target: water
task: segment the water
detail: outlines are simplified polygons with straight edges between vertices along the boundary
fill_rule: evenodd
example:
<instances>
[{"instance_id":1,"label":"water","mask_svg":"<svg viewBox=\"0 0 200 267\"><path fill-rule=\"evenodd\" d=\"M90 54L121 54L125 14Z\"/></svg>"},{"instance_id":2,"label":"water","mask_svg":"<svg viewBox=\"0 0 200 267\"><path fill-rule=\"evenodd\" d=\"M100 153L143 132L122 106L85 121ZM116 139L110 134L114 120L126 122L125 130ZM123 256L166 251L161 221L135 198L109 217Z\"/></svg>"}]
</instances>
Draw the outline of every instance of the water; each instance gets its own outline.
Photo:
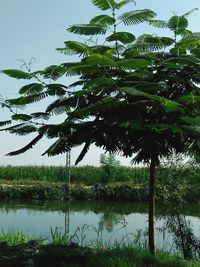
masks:
<instances>
[{"instance_id":1,"label":"water","mask_svg":"<svg viewBox=\"0 0 200 267\"><path fill-rule=\"evenodd\" d=\"M80 243L81 245L96 244L94 243L111 245L116 242L120 244L134 243L138 245L143 245L147 244L147 237L146 233L148 220L147 212L148 208L147 204L127 202L79 202L45 201L4 201L0 203L0 228L8 231L14 229L25 232L34 236L42 236L49 240L52 240L51 229L54 233L56 229L63 234L68 234L68 236L73 236L73 241ZM158 248L172 253L176 251L176 247L173 240L173 234L169 230L165 228L165 224L169 217L166 213L166 208L157 207L156 232L156 242ZM195 236L199 236L200 224L200 217L199 208L194 206L186 209L186 219L190 221L190 225L193 230Z\"/></svg>"}]
</instances>

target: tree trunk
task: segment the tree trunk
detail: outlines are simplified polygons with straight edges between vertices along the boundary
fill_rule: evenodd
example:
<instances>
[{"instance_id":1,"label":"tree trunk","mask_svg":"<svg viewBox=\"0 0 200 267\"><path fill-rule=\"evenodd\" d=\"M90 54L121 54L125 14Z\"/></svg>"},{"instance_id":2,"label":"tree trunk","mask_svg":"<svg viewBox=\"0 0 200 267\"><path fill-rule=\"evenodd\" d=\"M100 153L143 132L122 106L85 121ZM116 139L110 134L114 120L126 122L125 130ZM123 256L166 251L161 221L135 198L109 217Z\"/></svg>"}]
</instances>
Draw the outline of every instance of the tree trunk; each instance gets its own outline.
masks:
<instances>
[{"instance_id":1,"label":"tree trunk","mask_svg":"<svg viewBox=\"0 0 200 267\"><path fill-rule=\"evenodd\" d=\"M149 249L151 254L155 256L156 255L155 236L155 225L154 227L155 219L155 174L156 162L156 158L154 157L151 158L150 168L149 187Z\"/></svg>"}]
</instances>

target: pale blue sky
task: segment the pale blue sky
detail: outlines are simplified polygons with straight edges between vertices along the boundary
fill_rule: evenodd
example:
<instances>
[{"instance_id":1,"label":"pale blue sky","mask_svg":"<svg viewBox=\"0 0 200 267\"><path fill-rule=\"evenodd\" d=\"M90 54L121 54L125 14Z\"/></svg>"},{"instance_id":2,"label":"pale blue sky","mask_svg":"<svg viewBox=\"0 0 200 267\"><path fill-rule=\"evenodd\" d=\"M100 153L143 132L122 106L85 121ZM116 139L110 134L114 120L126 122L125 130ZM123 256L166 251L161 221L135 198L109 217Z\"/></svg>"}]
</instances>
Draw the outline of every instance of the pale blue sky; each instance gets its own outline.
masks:
<instances>
[{"instance_id":1,"label":"pale blue sky","mask_svg":"<svg viewBox=\"0 0 200 267\"><path fill-rule=\"evenodd\" d=\"M92 17L103 12L92 6L91 0L59 0L55 1L51 0L0 0L0 63L0 69L15 68L20 68L22 64L21 60L28 62L33 56L36 60L32 66L33 70L40 69L52 64L58 64L70 59L56 52L54 48L63 47L64 41L75 39L82 41L84 40L66 32L68 25L79 23L88 23ZM25 145L27 141L31 140L31 136L25 137L20 137L0 132L1 147L0 152L0 165L5 164L19 165L28 164L49 164L58 165L65 164L65 156L63 155L51 158L40 156L49 142L47 141L42 141L32 150L22 155L14 157L5 157L4 155L10 151L17 149ZM167 19L174 14L181 15L194 8L199 8L199 10L194 12L190 17L190 28L195 32L200 32L200 0L170 0L166 1L160 0L138 0L136 7L131 3L122 11L127 11L137 9L150 8L157 12L159 19ZM9 98L17 96L17 92L20 87L28 82L24 81L18 81L0 74L0 95ZM99 162L99 154L103 152L96 148L92 148L81 164L97 165ZM143 24L141 27L131 27L128 29L137 35L143 31L154 33L159 32ZM0 109L0 120L9 119L8 111ZM81 149L77 148L72 151L72 164ZM119 158L123 164L129 164L130 159ZM43 108L42 103L33 105L36 110ZM68 83L66 78L66 85Z\"/></svg>"}]
</instances>

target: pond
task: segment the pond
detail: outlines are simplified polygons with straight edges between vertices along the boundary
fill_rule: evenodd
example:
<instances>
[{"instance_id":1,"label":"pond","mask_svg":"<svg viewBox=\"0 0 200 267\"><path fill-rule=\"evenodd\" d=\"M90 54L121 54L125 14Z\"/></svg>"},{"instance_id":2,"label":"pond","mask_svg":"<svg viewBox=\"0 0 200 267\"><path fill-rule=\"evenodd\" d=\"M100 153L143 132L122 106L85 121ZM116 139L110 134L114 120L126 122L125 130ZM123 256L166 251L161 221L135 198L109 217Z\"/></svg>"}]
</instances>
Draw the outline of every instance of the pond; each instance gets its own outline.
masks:
<instances>
[{"instance_id":1,"label":"pond","mask_svg":"<svg viewBox=\"0 0 200 267\"><path fill-rule=\"evenodd\" d=\"M126 244L130 243L140 246L147 246L148 205L144 203L120 202L86 202L70 201L71 202L58 201L0 201L0 229L7 231L13 230L25 232L35 237L41 236L50 241L54 238L65 235L74 242L84 245L101 245ZM166 211L166 207L157 206L156 233L156 242L159 249L172 253L177 252L177 247L174 241L175 234L173 228L167 227L167 222L173 222ZM186 220L190 222L190 226L195 236L199 237L200 221L200 214L198 206L194 206L185 208L185 217L181 217L184 223Z\"/></svg>"}]
</instances>

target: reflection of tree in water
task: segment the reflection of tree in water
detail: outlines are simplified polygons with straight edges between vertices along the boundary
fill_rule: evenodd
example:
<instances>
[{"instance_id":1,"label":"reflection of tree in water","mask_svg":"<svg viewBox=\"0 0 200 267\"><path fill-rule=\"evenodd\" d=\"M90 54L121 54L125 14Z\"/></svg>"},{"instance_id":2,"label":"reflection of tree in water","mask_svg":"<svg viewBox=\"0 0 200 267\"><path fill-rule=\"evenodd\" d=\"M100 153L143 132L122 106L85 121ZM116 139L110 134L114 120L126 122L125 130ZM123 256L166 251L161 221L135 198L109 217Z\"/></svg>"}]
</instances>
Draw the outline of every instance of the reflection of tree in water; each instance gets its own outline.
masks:
<instances>
[{"instance_id":1,"label":"reflection of tree in water","mask_svg":"<svg viewBox=\"0 0 200 267\"><path fill-rule=\"evenodd\" d=\"M100 232L104 230L105 228L108 232L112 232L115 225L119 224L121 222L125 221L124 217L123 215L114 213L110 211L107 211L103 213L102 212L99 223L98 224L98 229Z\"/></svg>"}]
</instances>

